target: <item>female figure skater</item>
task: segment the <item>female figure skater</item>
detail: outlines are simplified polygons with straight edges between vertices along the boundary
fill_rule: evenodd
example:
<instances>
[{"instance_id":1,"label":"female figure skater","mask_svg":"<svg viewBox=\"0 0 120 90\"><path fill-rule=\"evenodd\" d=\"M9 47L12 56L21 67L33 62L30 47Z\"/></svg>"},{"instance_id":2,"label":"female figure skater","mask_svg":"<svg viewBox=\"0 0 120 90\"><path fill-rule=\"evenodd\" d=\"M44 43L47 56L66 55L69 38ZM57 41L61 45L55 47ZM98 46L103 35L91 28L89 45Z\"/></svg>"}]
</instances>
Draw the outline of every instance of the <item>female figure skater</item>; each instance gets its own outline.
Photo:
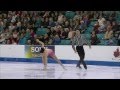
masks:
<instances>
[{"instance_id":1,"label":"female figure skater","mask_svg":"<svg viewBox=\"0 0 120 90\"><path fill-rule=\"evenodd\" d=\"M64 70L65 68L61 62L57 57L53 51L54 50L50 49L44 47L44 43L40 41L37 39L36 38L36 42L37 42L42 45L41 48L40 54L42 55L42 61L44 65L44 70L48 69L47 68L47 57L49 56L55 60L61 65Z\"/></svg>"}]
</instances>

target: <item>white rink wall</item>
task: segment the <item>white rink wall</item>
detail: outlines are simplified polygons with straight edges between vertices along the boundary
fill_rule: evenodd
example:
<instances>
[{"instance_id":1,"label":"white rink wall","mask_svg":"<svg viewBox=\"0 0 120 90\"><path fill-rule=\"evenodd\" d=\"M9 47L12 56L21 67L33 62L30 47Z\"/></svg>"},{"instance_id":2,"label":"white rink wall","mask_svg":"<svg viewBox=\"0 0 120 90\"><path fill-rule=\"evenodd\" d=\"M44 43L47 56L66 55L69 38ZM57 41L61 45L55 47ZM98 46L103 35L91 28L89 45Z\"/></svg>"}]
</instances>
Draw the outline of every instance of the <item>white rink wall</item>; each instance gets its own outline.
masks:
<instances>
[{"instance_id":1,"label":"white rink wall","mask_svg":"<svg viewBox=\"0 0 120 90\"><path fill-rule=\"evenodd\" d=\"M24 58L25 53L24 52L24 45L0 45L0 57L14 58Z\"/></svg>"},{"instance_id":2,"label":"white rink wall","mask_svg":"<svg viewBox=\"0 0 120 90\"><path fill-rule=\"evenodd\" d=\"M115 62L113 61L117 62L120 61L120 60L116 60L118 59L114 57L114 50L115 52L118 47L120 52L120 46L92 46L92 47L90 50L88 46L84 46L85 52L85 60L90 61L111 61ZM25 55L25 46L23 45L0 45L0 57L15 58L26 58ZM56 45L55 48L55 53L59 59L66 60L78 60L79 58L77 54L75 53L74 52L71 45Z\"/></svg>"},{"instance_id":3,"label":"white rink wall","mask_svg":"<svg viewBox=\"0 0 120 90\"><path fill-rule=\"evenodd\" d=\"M92 60L95 61L118 61L116 60L112 60L116 58L114 56L114 52L118 47L120 51L120 46L91 46L91 50L89 47L90 46L84 46L85 52L85 60L92 61ZM78 60L79 58L77 54L73 51L72 46L66 46L62 45L64 46L55 46L55 52L58 57L58 58L62 59L73 60Z\"/></svg>"}]
</instances>

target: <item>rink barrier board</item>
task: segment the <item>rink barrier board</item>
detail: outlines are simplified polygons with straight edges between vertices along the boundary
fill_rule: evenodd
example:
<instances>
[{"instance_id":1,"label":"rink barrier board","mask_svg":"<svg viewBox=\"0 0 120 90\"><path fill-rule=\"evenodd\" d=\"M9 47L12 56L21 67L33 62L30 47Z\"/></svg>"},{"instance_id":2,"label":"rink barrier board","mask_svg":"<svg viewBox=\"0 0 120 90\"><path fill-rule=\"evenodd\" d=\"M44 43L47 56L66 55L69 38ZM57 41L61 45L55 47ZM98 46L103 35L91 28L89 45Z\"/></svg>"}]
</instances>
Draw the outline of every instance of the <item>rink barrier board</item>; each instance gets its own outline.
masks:
<instances>
[{"instance_id":1,"label":"rink barrier board","mask_svg":"<svg viewBox=\"0 0 120 90\"><path fill-rule=\"evenodd\" d=\"M42 63L41 57L40 59L35 59L31 58L33 59L23 58L7 58L3 57L1 58L0 56L0 61L2 61L6 62L4 61L9 62L24 62L37 63ZM104 61L96 61L88 60L90 61L85 60L86 64L89 65L94 65L107 66L120 66L120 62L116 62ZM62 60L60 61L64 64L75 64L75 67L78 61L76 60ZM50 58L48 58L48 63L52 63L55 64L58 63L54 60Z\"/></svg>"},{"instance_id":2,"label":"rink barrier board","mask_svg":"<svg viewBox=\"0 0 120 90\"><path fill-rule=\"evenodd\" d=\"M36 58L36 57L40 58L39 54L40 48L39 50L40 46L36 45L31 46L27 45L0 45L0 57L15 58ZM85 52L85 60L102 61L108 61L115 62L113 61L118 62L120 62L120 53L119 56L116 57L114 55L114 51L115 53L118 47L119 49L119 54L120 52L120 46L92 46L92 47L90 50L88 46L84 46ZM53 50L58 58L62 60L79 60L79 56L75 53L74 52L71 45L58 45L52 46L53 45L49 46L46 47L50 48L53 49ZM119 60L118 58L119 57Z\"/></svg>"},{"instance_id":3,"label":"rink barrier board","mask_svg":"<svg viewBox=\"0 0 120 90\"><path fill-rule=\"evenodd\" d=\"M0 45L0 61L6 61L27 62L36 62L41 63L40 57L35 58L31 56L33 55L31 54L38 55L39 55L39 50L40 46L38 45L32 45L34 46L26 45ZM120 66L120 59L119 57L117 58L114 57L114 53L117 49L118 48L120 53L120 46L92 46L92 47L90 50L88 46L84 46L85 52L85 60L88 65L99 65L116 66ZM52 45L48 46L45 46L52 49L53 49L53 50L58 58L62 61L63 64L76 64L78 62L79 58L79 56L75 53L74 52L71 46L71 45ZM50 57L48 61L50 63L56 63L53 59L52 61ZM32 53L30 50L32 46Z\"/></svg>"}]
</instances>

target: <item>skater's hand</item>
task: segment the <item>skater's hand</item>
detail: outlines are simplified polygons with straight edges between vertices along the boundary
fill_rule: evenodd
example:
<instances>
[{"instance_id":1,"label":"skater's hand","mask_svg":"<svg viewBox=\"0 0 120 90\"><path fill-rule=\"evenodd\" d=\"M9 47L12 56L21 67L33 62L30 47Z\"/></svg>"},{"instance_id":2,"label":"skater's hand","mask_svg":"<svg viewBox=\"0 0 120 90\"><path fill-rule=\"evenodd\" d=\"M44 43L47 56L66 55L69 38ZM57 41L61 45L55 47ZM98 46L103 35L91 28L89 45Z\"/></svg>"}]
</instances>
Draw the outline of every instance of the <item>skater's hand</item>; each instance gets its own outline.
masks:
<instances>
[{"instance_id":1,"label":"skater's hand","mask_svg":"<svg viewBox=\"0 0 120 90\"><path fill-rule=\"evenodd\" d=\"M36 42L39 42L39 39L36 39Z\"/></svg>"},{"instance_id":2,"label":"skater's hand","mask_svg":"<svg viewBox=\"0 0 120 90\"><path fill-rule=\"evenodd\" d=\"M91 50L91 45L89 47Z\"/></svg>"},{"instance_id":3,"label":"skater's hand","mask_svg":"<svg viewBox=\"0 0 120 90\"><path fill-rule=\"evenodd\" d=\"M78 53L76 52L78 51L74 50L75 53Z\"/></svg>"}]
</instances>

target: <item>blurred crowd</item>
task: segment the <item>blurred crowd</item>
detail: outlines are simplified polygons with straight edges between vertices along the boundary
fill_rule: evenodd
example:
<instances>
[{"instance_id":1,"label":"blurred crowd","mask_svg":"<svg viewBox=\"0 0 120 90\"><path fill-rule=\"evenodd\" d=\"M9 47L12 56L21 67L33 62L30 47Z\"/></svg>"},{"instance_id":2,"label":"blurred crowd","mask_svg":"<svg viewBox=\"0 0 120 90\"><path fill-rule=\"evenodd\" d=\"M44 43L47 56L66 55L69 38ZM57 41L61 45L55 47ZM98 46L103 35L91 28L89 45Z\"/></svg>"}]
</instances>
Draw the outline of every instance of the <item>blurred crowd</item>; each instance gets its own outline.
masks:
<instances>
[{"instance_id":1,"label":"blurred crowd","mask_svg":"<svg viewBox=\"0 0 120 90\"><path fill-rule=\"evenodd\" d=\"M86 35L90 35L90 41L92 45L98 45L102 41L104 40L106 44L104 45L120 45L120 26L119 22L120 12L118 11L0 11L0 44L5 44L32 45L37 45L39 44L35 41L36 39L37 38L42 41L47 45L61 45L61 41L64 40L70 40L68 37L71 31L80 30L82 34L83 34L87 37ZM103 35L101 39L98 38L98 35Z\"/></svg>"}]
</instances>

